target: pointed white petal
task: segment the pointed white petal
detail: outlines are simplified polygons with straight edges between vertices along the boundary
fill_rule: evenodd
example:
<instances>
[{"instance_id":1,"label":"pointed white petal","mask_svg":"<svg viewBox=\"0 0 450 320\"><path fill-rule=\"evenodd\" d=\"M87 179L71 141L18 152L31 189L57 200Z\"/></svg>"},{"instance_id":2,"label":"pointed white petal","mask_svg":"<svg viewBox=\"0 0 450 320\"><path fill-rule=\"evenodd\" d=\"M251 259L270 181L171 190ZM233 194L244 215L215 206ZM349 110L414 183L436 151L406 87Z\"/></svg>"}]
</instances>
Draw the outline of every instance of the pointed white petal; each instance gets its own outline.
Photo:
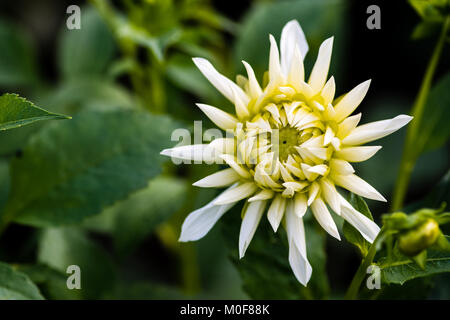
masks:
<instances>
[{"instance_id":1,"label":"pointed white petal","mask_svg":"<svg viewBox=\"0 0 450 320\"><path fill-rule=\"evenodd\" d=\"M263 213L267 202L266 199L262 201L258 201L250 202L244 215L240 230L239 239L239 259L243 258L248 247L254 235Z\"/></svg>"},{"instance_id":2,"label":"pointed white petal","mask_svg":"<svg viewBox=\"0 0 450 320\"><path fill-rule=\"evenodd\" d=\"M329 164L330 166L330 172L334 174L346 175L354 173L355 171L351 164L344 160L338 159L331 159Z\"/></svg>"},{"instance_id":3,"label":"pointed white petal","mask_svg":"<svg viewBox=\"0 0 450 320\"><path fill-rule=\"evenodd\" d=\"M305 286L307 285L312 273L312 268L307 258L307 254L305 238L305 231L302 218L298 217L294 212L292 201L291 200L287 207L286 218L286 226L289 245L289 262L294 274L299 282Z\"/></svg>"},{"instance_id":4,"label":"pointed white petal","mask_svg":"<svg viewBox=\"0 0 450 320\"><path fill-rule=\"evenodd\" d=\"M198 68L202 73L218 91L222 93L227 99L234 103L233 89L236 91L241 100L245 103L249 103L249 98L245 93L239 86L229 79L218 72L209 61L203 58L193 58L193 61Z\"/></svg>"},{"instance_id":5,"label":"pointed white petal","mask_svg":"<svg viewBox=\"0 0 450 320\"><path fill-rule=\"evenodd\" d=\"M321 95L324 101L323 100L323 104L326 106L329 105L333 101L335 94L335 81L333 76L331 76L329 80L326 83L321 92Z\"/></svg>"},{"instance_id":6,"label":"pointed white petal","mask_svg":"<svg viewBox=\"0 0 450 320\"><path fill-rule=\"evenodd\" d=\"M371 243L374 241L380 230L380 229L376 223L352 207L350 203L344 199L340 194L339 199L341 204L341 208L342 216L345 220L358 230L365 239Z\"/></svg>"},{"instance_id":7,"label":"pointed white petal","mask_svg":"<svg viewBox=\"0 0 450 320\"><path fill-rule=\"evenodd\" d=\"M286 208L286 199L279 194L273 199L273 200L269 208L267 216L270 223L274 231L275 232L276 232L283 216Z\"/></svg>"},{"instance_id":8,"label":"pointed white petal","mask_svg":"<svg viewBox=\"0 0 450 320\"><path fill-rule=\"evenodd\" d=\"M307 205L310 206L312 202L316 199L319 193L320 189L320 187L319 185L315 180L311 185L308 191L308 196Z\"/></svg>"},{"instance_id":9,"label":"pointed white petal","mask_svg":"<svg viewBox=\"0 0 450 320\"><path fill-rule=\"evenodd\" d=\"M361 118L361 113L348 117L339 124L337 136L341 139L345 138L353 129L355 129L359 122Z\"/></svg>"},{"instance_id":10,"label":"pointed white petal","mask_svg":"<svg viewBox=\"0 0 450 320\"><path fill-rule=\"evenodd\" d=\"M217 206L213 204L215 199L209 203L205 206L190 213L183 223L182 228L181 234L179 240L180 242L195 241L201 238L207 234L221 217L225 213L231 208L233 207L235 203L226 204L226 205Z\"/></svg>"},{"instance_id":11,"label":"pointed white petal","mask_svg":"<svg viewBox=\"0 0 450 320\"><path fill-rule=\"evenodd\" d=\"M338 151L335 152L335 156L341 159L351 162L361 162L367 160L377 153L377 151L381 149L381 146L361 146L357 147L352 147L342 148Z\"/></svg>"},{"instance_id":12,"label":"pointed white petal","mask_svg":"<svg viewBox=\"0 0 450 320\"><path fill-rule=\"evenodd\" d=\"M282 80L283 76L281 70L279 54L277 44L273 36L271 35L269 36L270 42L270 47L269 68L269 82L278 82L281 78Z\"/></svg>"},{"instance_id":13,"label":"pointed white petal","mask_svg":"<svg viewBox=\"0 0 450 320\"><path fill-rule=\"evenodd\" d=\"M366 143L375 140L379 139L388 135L398 130L410 122L414 118L407 115L400 115L394 118L380 121L378 121L362 125L357 127L348 134L342 141L345 145L357 145Z\"/></svg>"},{"instance_id":14,"label":"pointed white petal","mask_svg":"<svg viewBox=\"0 0 450 320\"><path fill-rule=\"evenodd\" d=\"M247 183L242 183L233 188L231 188L222 193L214 202L214 205L221 205L239 201L250 196L256 192L258 188L256 184L252 182L245 182Z\"/></svg>"},{"instance_id":15,"label":"pointed white petal","mask_svg":"<svg viewBox=\"0 0 450 320\"><path fill-rule=\"evenodd\" d=\"M341 211L341 205L339 201L339 195L333 183L329 180L323 177L320 181L320 185L323 197L328 204L331 208L336 214L340 215Z\"/></svg>"},{"instance_id":16,"label":"pointed white petal","mask_svg":"<svg viewBox=\"0 0 450 320\"><path fill-rule=\"evenodd\" d=\"M222 170L208 176L192 184L194 185L192 186L209 188L212 187L222 187L230 185L238 181L242 178L237 174L235 170L231 168L226 169Z\"/></svg>"},{"instance_id":17,"label":"pointed white petal","mask_svg":"<svg viewBox=\"0 0 450 320\"><path fill-rule=\"evenodd\" d=\"M264 189L252 197L248 199L248 202L258 201L263 200L267 200L272 199L274 195L274 191L273 191L269 189Z\"/></svg>"},{"instance_id":18,"label":"pointed white petal","mask_svg":"<svg viewBox=\"0 0 450 320\"><path fill-rule=\"evenodd\" d=\"M369 88L371 80L367 80L354 88L349 92L336 104L335 108L336 116L335 121L340 122L350 115L357 108L364 98Z\"/></svg>"},{"instance_id":19,"label":"pointed white petal","mask_svg":"<svg viewBox=\"0 0 450 320\"><path fill-rule=\"evenodd\" d=\"M316 94L321 91L326 81L330 64L332 51L333 41L333 37L330 37L323 42L320 46L318 56L313 68L308 82L311 87Z\"/></svg>"},{"instance_id":20,"label":"pointed white petal","mask_svg":"<svg viewBox=\"0 0 450 320\"><path fill-rule=\"evenodd\" d=\"M313 213L316 219L321 226L326 231L332 236L339 240L340 240L340 236L335 223L332 217L325 204L321 198L318 198L312 203L311 208Z\"/></svg>"},{"instance_id":21,"label":"pointed white petal","mask_svg":"<svg viewBox=\"0 0 450 320\"><path fill-rule=\"evenodd\" d=\"M249 88L249 92L251 96L253 99L257 98L262 94L262 90L255 76L254 72L252 68L246 61L242 61L246 69L248 77Z\"/></svg>"},{"instance_id":22,"label":"pointed white petal","mask_svg":"<svg viewBox=\"0 0 450 320\"><path fill-rule=\"evenodd\" d=\"M300 218L302 218L306 212L308 207L307 204L307 199L305 194L303 193L296 193L295 197L294 198L294 210L296 215Z\"/></svg>"},{"instance_id":23,"label":"pointed white petal","mask_svg":"<svg viewBox=\"0 0 450 320\"><path fill-rule=\"evenodd\" d=\"M229 154L225 154L218 156L222 159L232 168L242 177L246 179L250 178L251 176L249 172L244 168L237 163L236 160L237 160L233 155Z\"/></svg>"},{"instance_id":24,"label":"pointed white petal","mask_svg":"<svg viewBox=\"0 0 450 320\"><path fill-rule=\"evenodd\" d=\"M210 162L216 162L218 154L214 149L210 147L206 144L198 144L192 145L180 146L168 149L164 149L160 154L163 155L168 156L172 158L185 160L189 160L201 162L201 161Z\"/></svg>"},{"instance_id":25,"label":"pointed white petal","mask_svg":"<svg viewBox=\"0 0 450 320\"><path fill-rule=\"evenodd\" d=\"M220 128L224 130L231 129L235 129L238 122L239 121L235 117L230 114L215 107L204 104L197 103L197 105L206 115L210 120Z\"/></svg>"},{"instance_id":26,"label":"pointed white petal","mask_svg":"<svg viewBox=\"0 0 450 320\"><path fill-rule=\"evenodd\" d=\"M332 177L333 181L338 185L354 193L366 198L385 202L387 201L378 191L365 181L359 177L354 174L344 175L337 175L333 174Z\"/></svg>"},{"instance_id":27,"label":"pointed white petal","mask_svg":"<svg viewBox=\"0 0 450 320\"><path fill-rule=\"evenodd\" d=\"M280 43L281 57L281 67L284 75L287 75L291 67L292 60L294 56L295 47L297 46L302 57L306 57L305 56L308 50L308 45L303 31L299 23L295 20L291 20L284 26L281 35Z\"/></svg>"},{"instance_id":28,"label":"pointed white petal","mask_svg":"<svg viewBox=\"0 0 450 320\"><path fill-rule=\"evenodd\" d=\"M288 83L292 84L294 88L295 88L300 91L302 87L302 84L304 84L304 70L303 59L301 55L299 47L295 47L293 57L288 74Z\"/></svg>"}]
</instances>

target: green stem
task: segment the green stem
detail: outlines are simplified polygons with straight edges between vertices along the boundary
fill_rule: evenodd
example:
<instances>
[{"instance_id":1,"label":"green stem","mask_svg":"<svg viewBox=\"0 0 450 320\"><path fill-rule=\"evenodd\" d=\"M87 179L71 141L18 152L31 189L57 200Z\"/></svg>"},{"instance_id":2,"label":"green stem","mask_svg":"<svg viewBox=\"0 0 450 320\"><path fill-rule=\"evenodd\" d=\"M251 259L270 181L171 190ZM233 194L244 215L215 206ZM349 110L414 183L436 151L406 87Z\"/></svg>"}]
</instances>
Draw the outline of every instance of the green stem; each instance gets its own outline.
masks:
<instances>
[{"instance_id":1,"label":"green stem","mask_svg":"<svg viewBox=\"0 0 450 320\"><path fill-rule=\"evenodd\" d=\"M370 247L368 252L366 256L365 256L356 272L348 289L345 296L345 299L350 300L356 300L361 284L366 276L367 272L367 268L372 264L377 249L377 245L380 240L383 237L384 231L383 227L374 241Z\"/></svg>"},{"instance_id":2,"label":"green stem","mask_svg":"<svg viewBox=\"0 0 450 320\"><path fill-rule=\"evenodd\" d=\"M450 17L447 17L443 25L441 33L428 64L419 92L413 105L411 113L414 118L408 128L401 163L395 188L394 190L393 199L391 210L394 211L398 210L403 206L403 202L406 195L412 172L418 156L417 143L416 145L417 135L420 127L431 85L442 51L446 39L446 35L450 25Z\"/></svg>"}]
</instances>

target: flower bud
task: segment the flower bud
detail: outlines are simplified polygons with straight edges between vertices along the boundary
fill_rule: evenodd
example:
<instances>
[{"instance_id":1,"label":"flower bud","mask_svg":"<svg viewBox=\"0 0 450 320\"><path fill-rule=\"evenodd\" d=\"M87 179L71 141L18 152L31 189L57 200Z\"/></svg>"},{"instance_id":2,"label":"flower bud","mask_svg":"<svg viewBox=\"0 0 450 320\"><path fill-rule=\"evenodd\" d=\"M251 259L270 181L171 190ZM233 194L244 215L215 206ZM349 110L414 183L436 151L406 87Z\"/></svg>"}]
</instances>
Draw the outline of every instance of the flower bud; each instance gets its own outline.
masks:
<instances>
[{"instance_id":1,"label":"flower bud","mask_svg":"<svg viewBox=\"0 0 450 320\"><path fill-rule=\"evenodd\" d=\"M428 219L422 224L416 228L405 233L400 236L398 242L398 247L402 253L408 256L415 256L435 243L441 233L438 223L432 219Z\"/></svg>"}]
</instances>

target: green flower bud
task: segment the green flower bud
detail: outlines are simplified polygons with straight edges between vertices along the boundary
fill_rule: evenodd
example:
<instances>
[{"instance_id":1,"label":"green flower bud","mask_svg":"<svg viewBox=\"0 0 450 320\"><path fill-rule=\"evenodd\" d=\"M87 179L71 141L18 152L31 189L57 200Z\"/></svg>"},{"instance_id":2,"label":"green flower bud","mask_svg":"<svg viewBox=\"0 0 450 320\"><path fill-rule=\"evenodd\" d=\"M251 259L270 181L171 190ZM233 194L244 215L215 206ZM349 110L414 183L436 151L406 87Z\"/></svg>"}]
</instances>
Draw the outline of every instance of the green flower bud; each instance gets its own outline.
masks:
<instances>
[{"instance_id":1,"label":"green flower bud","mask_svg":"<svg viewBox=\"0 0 450 320\"><path fill-rule=\"evenodd\" d=\"M416 228L412 230L408 231L400 236L398 242L398 247L402 253L408 256L415 256L435 243L441 233L438 223L433 219L428 219L422 224Z\"/></svg>"}]
</instances>

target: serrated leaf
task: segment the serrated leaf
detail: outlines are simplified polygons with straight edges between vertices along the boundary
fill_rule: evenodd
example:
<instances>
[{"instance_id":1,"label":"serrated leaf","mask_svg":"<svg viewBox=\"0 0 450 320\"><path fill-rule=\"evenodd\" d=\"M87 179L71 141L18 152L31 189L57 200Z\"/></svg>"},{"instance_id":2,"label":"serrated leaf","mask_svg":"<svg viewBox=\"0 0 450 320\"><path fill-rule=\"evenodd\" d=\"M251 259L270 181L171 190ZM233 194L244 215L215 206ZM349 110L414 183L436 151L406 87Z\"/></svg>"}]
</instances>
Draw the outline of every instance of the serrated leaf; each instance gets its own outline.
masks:
<instances>
[{"instance_id":1,"label":"serrated leaf","mask_svg":"<svg viewBox=\"0 0 450 320\"><path fill-rule=\"evenodd\" d=\"M70 119L70 117L49 112L36 106L32 103L21 97L16 94L11 94L7 93L0 96L0 130L6 130L22 126L33 123L37 121L55 119Z\"/></svg>"},{"instance_id":2,"label":"serrated leaf","mask_svg":"<svg viewBox=\"0 0 450 320\"><path fill-rule=\"evenodd\" d=\"M62 273L66 274L67 268L72 265L80 266L81 293L85 299L99 299L105 293L113 287L115 279L114 265L109 255L97 244L87 237L85 233L78 229L72 228L49 228L43 230L39 239L38 256L38 263L46 265Z\"/></svg>"},{"instance_id":3,"label":"serrated leaf","mask_svg":"<svg viewBox=\"0 0 450 320\"><path fill-rule=\"evenodd\" d=\"M226 214L222 219L223 234L229 249L231 259L241 276L244 291L253 299L321 299L327 296L329 291L328 280L325 268L326 259L325 250L325 234L311 221L305 221L306 242L308 259L313 269L312 276L306 288L300 284L296 279L290 267L288 259L288 246L285 231L280 227L275 235L264 214L251 243L243 259L238 259L238 243L240 224L240 207Z\"/></svg>"},{"instance_id":4,"label":"serrated leaf","mask_svg":"<svg viewBox=\"0 0 450 320\"><path fill-rule=\"evenodd\" d=\"M12 178L10 198L5 210L7 217L15 217L17 222L38 226L56 226L81 222L84 218L100 213L103 209L124 198L137 190L145 187L150 179L160 173L162 161L168 160L158 154L162 149L172 144L170 140L171 132L177 126L168 117L152 115L144 112L130 111L98 112L87 111L78 114L73 120L62 125L56 122L40 130L29 142L24 149L22 157L14 159L11 164L11 174Z\"/></svg>"},{"instance_id":5,"label":"serrated leaf","mask_svg":"<svg viewBox=\"0 0 450 320\"><path fill-rule=\"evenodd\" d=\"M364 257L367 255L369 248L371 244L361 235L359 231L346 221L344 221L343 227L343 231L344 235L347 240L358 248L362 256ZM348 199L349 203L358 211L373 221L372 215L366 203L363 198L350 192Z\"/></svg>"},{"instance_id":6,"label":"serrated leaf","mask_svg":"<svg viewBox=\"0 0 450 320\"><path fill-rule=\"evenodd\" d=\"M428 250L425 267L424 270L412 260L404 258L386 262L381 261L380 264L382 279L385 283L403 284L407 281L418 278L425 277L439 273L450 272L450 252L441 252L430 250Z\"/></svg>"},{"instance_id":7,"label":"serrated leaf","mask_svg":"<svg viewBox=\"0 0 450 320\"><path fill-rule=\"evenodd\" d=\"M0 300L42 300L43 298L35 284L23 273L15 270L9 265L0 261Z\"/></svg>"}]
</instances>

